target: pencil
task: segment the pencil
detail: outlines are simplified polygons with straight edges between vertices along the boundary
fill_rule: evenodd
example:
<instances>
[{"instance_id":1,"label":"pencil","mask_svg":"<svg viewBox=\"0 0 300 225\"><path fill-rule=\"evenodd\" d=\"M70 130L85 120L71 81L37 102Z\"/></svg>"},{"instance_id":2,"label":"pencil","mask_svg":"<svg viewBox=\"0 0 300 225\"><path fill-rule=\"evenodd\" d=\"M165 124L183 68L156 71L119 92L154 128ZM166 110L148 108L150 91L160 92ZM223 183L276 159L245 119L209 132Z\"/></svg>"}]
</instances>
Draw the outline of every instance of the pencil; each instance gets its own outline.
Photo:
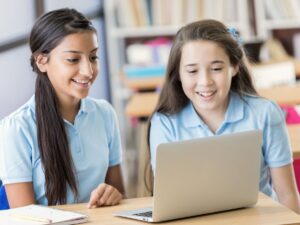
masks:
<instances>
[{"instance_id":1,"label":"pencil","mask_svg":"<svg viewBox=\"0 0 300 225\"><path fill-rule=\"evenodd\" d=\"M11 214L11 216L17 219L32 221L39 222L47 224L51 224L52 222L52 220L50 219L36 216L32 216L21 214Z\"/></svg>"}]
</instances>

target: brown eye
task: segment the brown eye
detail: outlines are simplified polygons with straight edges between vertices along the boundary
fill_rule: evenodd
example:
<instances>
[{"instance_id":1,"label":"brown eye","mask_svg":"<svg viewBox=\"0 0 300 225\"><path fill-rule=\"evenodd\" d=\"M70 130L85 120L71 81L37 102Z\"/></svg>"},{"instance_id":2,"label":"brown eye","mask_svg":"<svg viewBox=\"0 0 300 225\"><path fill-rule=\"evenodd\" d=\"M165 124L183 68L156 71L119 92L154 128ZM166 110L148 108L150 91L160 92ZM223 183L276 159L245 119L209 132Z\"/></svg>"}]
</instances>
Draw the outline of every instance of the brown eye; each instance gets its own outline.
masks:
<instances>
[{"instance_id":1,"label":"brown eye","mask_svg":"<svg viewBox=\"0 0 300 225\"><path fill-rule=\"evenodd\" d=\"M215 67L217 68L212 68L212 71L221 71L223 69L220 67Z\"/></svg>"},{"instance_id":2,"label":"brown eye","mask_svg":"<svg viewBox=\"0 0 300 225\"><path fill-rule=\"evenodd\" d=\"M70 58L65 60L67 60L67 61L71 63L75 63L79 61L79 59L77 58Z\"/></svg>"},{"instance_id":3,"label":"brown eye","mask_svg":"<svg viewBox=\"0 0 300 225\"><path fill-rule=\"evenodd\" d=\"M94 56L90 57L91 62L92 61L94 61L98 60L99 57L97 56Z\"/></svg>"}]
</instances>

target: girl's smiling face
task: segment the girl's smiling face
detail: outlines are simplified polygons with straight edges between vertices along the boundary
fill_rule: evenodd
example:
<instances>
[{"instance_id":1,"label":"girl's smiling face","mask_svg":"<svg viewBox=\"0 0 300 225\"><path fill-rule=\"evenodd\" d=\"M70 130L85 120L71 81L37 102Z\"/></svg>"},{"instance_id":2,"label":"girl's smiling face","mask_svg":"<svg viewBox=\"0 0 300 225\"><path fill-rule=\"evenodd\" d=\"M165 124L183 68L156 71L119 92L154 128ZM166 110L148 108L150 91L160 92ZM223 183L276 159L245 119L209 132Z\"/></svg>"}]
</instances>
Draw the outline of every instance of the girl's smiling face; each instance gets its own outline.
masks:
<instances>
[{"instance_id":1,"label":"girl's smiling face","mask_svg":"<svg viewBox=\"0 0 300 225\"><path fill-rule=\"evenodd\" d=\"M98 46L97 37L94 31L86 31L84 32L71 34L65 37L60 44L53 49L48 55L44 56L38 57L39 68L42 72L46 72L60 102L78 102L87 96L90 88L96 77L99 71L99 66L97 54Z\"/></svg>"},{"instance_id":2,"label":"girl's smiling face","mask_svg":"<svg viewBox=\"0 0 300 225\"><path fill-rule=\"evenodd\" d=\"M180 78L185 95L189 98L197 112L200 116L209 113L215 112L219 114L222 113L225 115L229 99L229 93L231 85L232 77L236 75L238 71L238 66L234 67L231 65L230 60L224 49L212 41L202 40L195 41L190 41L183 46L182 51L180 65Z\"/></svg>"}]
</instances>

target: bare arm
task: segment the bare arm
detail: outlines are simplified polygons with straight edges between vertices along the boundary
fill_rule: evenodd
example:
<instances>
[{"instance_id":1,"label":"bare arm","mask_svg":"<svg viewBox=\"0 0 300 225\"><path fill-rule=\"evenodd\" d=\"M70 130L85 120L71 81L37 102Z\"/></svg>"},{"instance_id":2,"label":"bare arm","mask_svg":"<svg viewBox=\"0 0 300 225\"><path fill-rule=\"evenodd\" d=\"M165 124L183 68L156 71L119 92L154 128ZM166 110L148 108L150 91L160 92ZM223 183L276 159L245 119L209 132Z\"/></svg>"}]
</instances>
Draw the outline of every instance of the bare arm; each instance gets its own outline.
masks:
<instances>
[{"instance_id":1,"label":"bare arm","mask_svg":"<svg viewBox=\"0 0 300 225\"><path fill-rule=\"evenodd\" d=\"M5 189L10 208L14 208L31 204L35 204L34 193L33 189L32 182L24 182L26 183L21 183L9 184L5 185Z\"/></svg>"},{"instance_id":2,"label":"bare arm","mask_svg":"<svg viewBox=\"0 0 300 225\"><path fill-rule=\"evenodd\" d=\"M279 202L297 213L300 214L300 207L299 196L295 180L294 173L293 169L291 164L285 166L277 168L271 168L270 170L274 189L277 194Z\"/></svg>"},{"instance_id":3,"label":"bare arm","mask_svg":"<svg viewBox=\"0 0 300 225\"><path fill-rule=\"evenodd\" d=\"M119 165L114 166L109 168L108 169L105 182L110 185L111 185L117 189L122 195L126 195L125 194L123 183L123 180L121 170L121 166Z\"/></svg>"}]
</instances>

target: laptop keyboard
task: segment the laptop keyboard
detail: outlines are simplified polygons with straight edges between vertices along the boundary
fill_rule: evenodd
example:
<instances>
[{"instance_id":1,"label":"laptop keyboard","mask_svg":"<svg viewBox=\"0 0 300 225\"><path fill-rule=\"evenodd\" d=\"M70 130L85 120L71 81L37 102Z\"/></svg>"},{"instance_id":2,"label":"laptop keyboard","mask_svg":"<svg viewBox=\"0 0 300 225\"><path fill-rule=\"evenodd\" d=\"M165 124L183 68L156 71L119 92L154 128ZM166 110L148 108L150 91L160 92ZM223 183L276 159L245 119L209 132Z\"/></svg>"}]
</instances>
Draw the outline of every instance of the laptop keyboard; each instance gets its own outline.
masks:
<instances>
[{"instance_id":1,"label":"laptop keyboard","mask_svg":"<svg viewBox=\"0 0 300 225\"><path fill-rule=\"evenodd\" d=\"M150 217L151 219L152 215L152 211L146 211L148 212L138 213L133 215L144 217Z\"/></svg>"}]
</instances>

